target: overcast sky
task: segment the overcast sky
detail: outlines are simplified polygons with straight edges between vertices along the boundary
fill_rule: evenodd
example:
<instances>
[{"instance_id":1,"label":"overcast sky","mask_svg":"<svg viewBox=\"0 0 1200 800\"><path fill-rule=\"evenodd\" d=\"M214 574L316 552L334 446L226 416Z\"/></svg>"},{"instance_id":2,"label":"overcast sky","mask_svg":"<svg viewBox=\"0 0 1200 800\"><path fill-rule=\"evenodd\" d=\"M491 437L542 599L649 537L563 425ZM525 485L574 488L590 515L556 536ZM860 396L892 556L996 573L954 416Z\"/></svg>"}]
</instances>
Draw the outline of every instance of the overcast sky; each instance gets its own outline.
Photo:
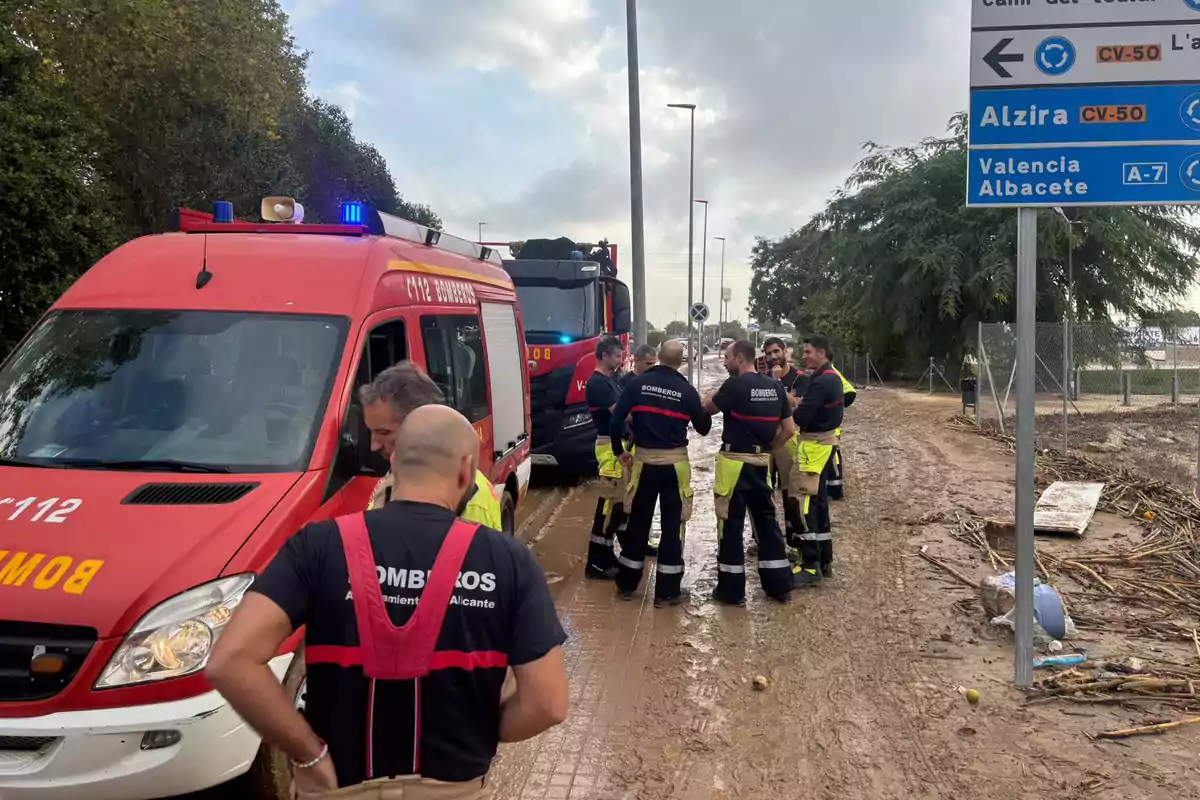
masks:
<instances>
[{"instance_id":1,"label":"overcast sky","mask_svg":"<svg viewBox=\"0 0 1200 800\"><path fill-rule=\"evenodd\" d=\"M750 249L756 236L777 237L802 224L844 179L867 140L900 145L943 132L949 116L967 106L969 3L959 0L742 0L642 0L639 12L649 320L657 326L684 316L687 294L688 112L666 109L667 102L696 102L696 196L710 200L707 301L717 304L721 245L710 237L727 236L725 281L732 288L731 317L746 320ZM606 237L628 251L630 214L625 18L623 0L282 0L300 47L311 51L310 84L315 94L340 104L352 118L359 136L380 148L404 197L433 206L450 232L474 239L479 221L486 222L485 238L499 240L565 236L582 242ZM700 289L703 206L696 206L696 294ZM629 280L627 251L619 270Z\"/></svg>"}]
</instances>

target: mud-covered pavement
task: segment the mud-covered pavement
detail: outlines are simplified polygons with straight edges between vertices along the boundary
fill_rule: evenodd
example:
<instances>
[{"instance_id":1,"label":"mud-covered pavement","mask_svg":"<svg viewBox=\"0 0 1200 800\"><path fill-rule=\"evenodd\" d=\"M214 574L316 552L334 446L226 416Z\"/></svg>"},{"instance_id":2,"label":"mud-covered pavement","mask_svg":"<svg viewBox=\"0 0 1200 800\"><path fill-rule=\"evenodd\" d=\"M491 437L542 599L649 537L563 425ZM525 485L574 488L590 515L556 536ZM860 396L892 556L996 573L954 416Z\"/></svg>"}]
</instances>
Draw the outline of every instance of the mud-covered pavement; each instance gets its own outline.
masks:
<instances>
[{"instance_id":1,"label":"mud-covered pavement","mask_svg":"<svg viewBox=\"0 0 1200 800\"><path fill-rule=\"evenodd\" d=\"M956 555L942 527L924 522L960 508L992 514L1011 505L1012 461L982 438L944 427L956 406L897 391L867 390L846 417L847 500L833 505L837 575L820 589L799 592L790 608L767 603L752 576L747 608L730 610L707 599L716 579L711 463L720 429L691 443L697 501L685 548L690 604L655 610L643 586L636 603L615 603L612 585L583 580L581 560L594 501L585 489L568 500L535 548L557 578L565 563L575 566L554 588L570 639L567 649L573 705L568 723L532 741L503 749L492 774L498 800L601 798L979 798L989 800L1060 797L1163 798L1200 797L1196 759L1200 730L1105 744L1086 734L1143 718L1137 712L1097 706L1031 706L1010 686L1012 647L970 608L972 591L954 584L915 555L921 543ZM973 708L955 689L960 685L979 689L984 700ZM752 690L756 674L770 679L767 691Z\"/></svg>"},{"instance_id":2,"label":"mud-covered pavement","mask_svg":"<svg viewBox=\"0 0 1200 800\"><path fill-rule=\"evenodd\" d=\"M700 800L801 798L958 800L1200 798L1200 726L1117 742L1091 740L1089 733L1176 718L1181 713L1145 704L1029 703L1012 686L1012 643L987 624L974 593L916 556L922 544L975 581L992 571L977 553L949 538L946 522L960 510L996 516L1012 508L1012 457L990 440L945 426L959 408L956 399L877 389L861 390L846 427L847 500L833 505L837 576L819 589L799 592L790 608L766 602L751 568L746 609L719 607L707 599L716 579L711 459L719 441L719 417L710 436L692 443L696 502L685 548L690 604L656 610L641 589L636 603L616 603L611 584L583 580L583 561L596 494L593 487L543 487L522 510L523 531L549 578L570 638L566 648L573 706L567 723L527 743L502 747L491 777L497 800ZM1187 648L1165 653L1163 643L1117 643L1085 630L1083 646L1146 648L1110 651L1114 654L1192 659ZM234 784L202 794L203 799L248 797ZM971 707L955 689L961 686L979 689L983 701ZM1093 525L1106 530L1126 523L1101 513ZM770 679L766 692L752 690L756 674ZM706 388L720 377L710 368Z\"/></svg>"}]
</instances>

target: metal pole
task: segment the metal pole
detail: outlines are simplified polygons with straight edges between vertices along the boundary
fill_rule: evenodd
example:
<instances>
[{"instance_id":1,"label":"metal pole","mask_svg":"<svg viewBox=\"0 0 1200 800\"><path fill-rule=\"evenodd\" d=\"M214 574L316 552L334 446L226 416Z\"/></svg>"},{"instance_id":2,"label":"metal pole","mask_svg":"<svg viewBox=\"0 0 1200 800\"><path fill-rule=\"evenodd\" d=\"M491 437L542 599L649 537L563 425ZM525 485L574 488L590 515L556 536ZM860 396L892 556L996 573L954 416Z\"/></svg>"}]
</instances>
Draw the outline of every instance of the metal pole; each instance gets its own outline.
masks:
<instances>
[{"instance_id":1,"label":"metal pole","mask_svg":"<svg viewBox=\"0 0 1200 800\"><path fill-rule=\"evenodd\" d=\"M1063 376L1062 389L1063 393L1062 404L1062 452L1065 456L1068 452L1068 439L1069 389L1069 357L1068 352L1069 320L1064 317L1063 326Z\"/></svg>"},{"instance_id":2,"label":"metal pole","mask_svg":"<svg viewBox=\"0 0 1200 800\"><path fill-rule=\"evenodd\" d=\"M482 222L478 222L478 242L482 243L483 239L482 228L488 223Z\"/></svg>"},{"instance_id":3,"label":"metal pole","mask_svg":"<svg viewBox=\"0 0 1200 800\"><path fill-rule=\"evenodd\" d=\"M1172 349L1172 359L1173 369L1171 393L1172 401L1172 406L1177 406L1179 399L1179 388L1178 365L1177 349L1178 345L1178 332L1173 336Z\"/></svg>"},{"instance_id":4,"label":"metal pole","mask_svg":"<svg viewBox=\"0 0 1200 800\"><path fill-rule=\"evenodd\" d=\"M1015 509L1016 534L1015 653L1015 683L1021 688L1031 687L1033 679L1033 591L1035 559L1034 519L1035 497L1035 452L1034 448L1036 303L1037 211L1032 208L1020 208L1018 212L1017 271L1017 346L1016 361L1017 393L1016 426L1016 486Z\"/></svg>"},{"instance_id":5,"label":"metal pole","mask_svg":"<svg viewBox=\"0 0 1200 800\"><path fill-rule=\"evenodd\" d=\"M694 302L694 212L695 198L694 194L695 182L695 104L667 104L671 108L680 108L689 110L690 114L689 178L688 273L688 333L689 351L691 351L694 343L694 321L691 317L690 310ZM695 385L695 354L693 350L689 355L688 378Z\"/></svg>"},{"instance_id":6,"label":"metal pole","mask_svg":"<svg viewBox=\"0 0 1200 800\"><path fill-rule=\"evenodd\" d=\"M647 320L644 239L644 214L642 180L641 124L640 115L640 86L636 0L626 0L627 22L627 48L629 95L630 170L631 208L632 290L633 295L634 339L637 345L646 345L648 337L648 324Z\"/></svg>"},{"instance_id":7,"label":"metal pole","mask_svg":"<svg viewBox=\"0 0 1200 800\"><path fill-rule=\"evenodd\" d=\"M1068 296L1066 332L1064 346L1069 364L1073 364L1072 324L1074 313L1073 278L1073 229L1068 219ZM1066 427L1068 423L1065 417L1066 413L1064 410L1064 455L1066 451ZM1069 380L1065 385L1064 391L1071 392Z\"/></svg>"},{"instance_id":8,"label":"metal pole","mask_svg":"<svg viewBox=\"0 0 1200 800\"><path fill-rule=\"evenodd\" d=\"M702 238L702 264L701 287L700 301L702 304L706 302L706 264L707 242L707 222L709 202L706 200L696 202L702 202L704 206L704 218ZM704 358L704 335L707 320L699 325L699 336L698 359L700 372L702 375Z\"/></svg>"},{"instance_id":9,"label":"metal pole","mask_svg":"<svg viewBox=\"0 0 1200 800\"><path fill-rule=\"evenodd\" d=\"M727 304L724 298L724 273L725 257L726 237L713 237L721 242L720 282L719 297L719 307L718 338L723 338L723 325L728 321L727 314Z\"/></svg>"},{"instance_id":10,"label":"metal pole","mask_svg":"<svg viewBox=\"0 0 1200 800\"><path fill-rule=\"evenodd\" d=\"M929 394L932 395L933 393L933 376L934 361L933 357L930 357L928 370L929 374Z\"/></svg>"}]
</instances>

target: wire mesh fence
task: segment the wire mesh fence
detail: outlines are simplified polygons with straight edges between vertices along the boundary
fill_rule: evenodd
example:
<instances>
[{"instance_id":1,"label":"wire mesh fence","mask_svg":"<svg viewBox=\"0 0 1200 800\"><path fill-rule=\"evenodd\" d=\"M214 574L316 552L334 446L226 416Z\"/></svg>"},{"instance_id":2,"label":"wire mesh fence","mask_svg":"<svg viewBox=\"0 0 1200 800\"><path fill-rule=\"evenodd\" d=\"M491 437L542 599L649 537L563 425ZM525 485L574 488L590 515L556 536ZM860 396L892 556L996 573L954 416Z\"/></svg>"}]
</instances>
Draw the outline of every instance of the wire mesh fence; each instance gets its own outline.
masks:
<instances>
[{"instance_id":1,"label":"wire mesh fence","mask_svg":"<svg viewBox=\"0 0 1200 800\"><path fill-rule=\"evenodd\" d=\"M1200 416L1200 329L1156 325L1122 326L1109 323L1065 322L1037 324L1035 343L1035 431L1038 447L1110 453L1138 450L1140 459L1149 454L1165 470L1194 475L1200 447L1197 424ZM1014 324L980 324L976 363L972 365L978 380L977 416L1011 433L1015 422L1016 401L1015 370L1017 343Z\"/></svg>"}]
</instances>

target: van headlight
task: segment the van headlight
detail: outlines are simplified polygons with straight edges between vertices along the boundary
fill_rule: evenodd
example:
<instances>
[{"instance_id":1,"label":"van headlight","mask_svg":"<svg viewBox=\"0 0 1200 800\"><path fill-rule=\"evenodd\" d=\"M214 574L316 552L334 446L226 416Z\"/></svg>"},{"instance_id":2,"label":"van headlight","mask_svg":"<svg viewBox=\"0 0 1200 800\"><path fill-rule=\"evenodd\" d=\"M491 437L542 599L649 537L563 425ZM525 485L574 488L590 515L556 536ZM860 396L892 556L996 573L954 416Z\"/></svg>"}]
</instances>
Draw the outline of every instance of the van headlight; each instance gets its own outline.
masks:
<instances>
[{"instance_id":1,"label":"van headlight","mask_svg":"<svg viewBox=\"0 0 1200 800\"><path fill-rule=\"evenodd\" d=\"M112 688L189 675L204 669L213 646L244 595L255 579L255 574L242 574L209 582L168 599L147 613L132 629L109 661L95 685L96 689Z\"/></svg>"}]
</instances>

